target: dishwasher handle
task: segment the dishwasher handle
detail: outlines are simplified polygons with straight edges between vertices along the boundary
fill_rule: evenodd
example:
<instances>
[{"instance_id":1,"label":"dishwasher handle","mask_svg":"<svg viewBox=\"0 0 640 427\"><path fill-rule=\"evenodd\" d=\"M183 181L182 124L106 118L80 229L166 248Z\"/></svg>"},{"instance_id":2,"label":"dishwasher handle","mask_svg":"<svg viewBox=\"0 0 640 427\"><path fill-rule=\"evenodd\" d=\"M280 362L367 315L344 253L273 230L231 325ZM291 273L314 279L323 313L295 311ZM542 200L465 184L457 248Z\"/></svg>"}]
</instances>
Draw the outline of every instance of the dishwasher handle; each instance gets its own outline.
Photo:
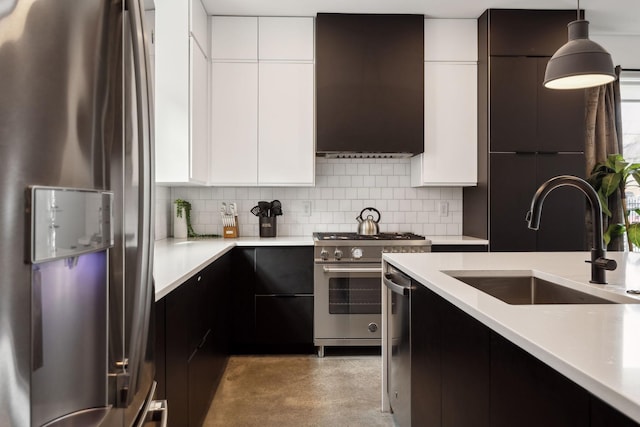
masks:
<instances>
[{"instance_id":1,"label":"dishwasher handle","mask_svg":"<svg viewBox=\"0 0 640 427\"><path fill-rule=\"evenodd\" d=\"M383 277L383 281L386 286L392 291L400 295L407 296L410 294L410 291L416 289L411 283L411 279L403 274L397 272L395 273L385 273Z\"/></svg>"}]
</instances>

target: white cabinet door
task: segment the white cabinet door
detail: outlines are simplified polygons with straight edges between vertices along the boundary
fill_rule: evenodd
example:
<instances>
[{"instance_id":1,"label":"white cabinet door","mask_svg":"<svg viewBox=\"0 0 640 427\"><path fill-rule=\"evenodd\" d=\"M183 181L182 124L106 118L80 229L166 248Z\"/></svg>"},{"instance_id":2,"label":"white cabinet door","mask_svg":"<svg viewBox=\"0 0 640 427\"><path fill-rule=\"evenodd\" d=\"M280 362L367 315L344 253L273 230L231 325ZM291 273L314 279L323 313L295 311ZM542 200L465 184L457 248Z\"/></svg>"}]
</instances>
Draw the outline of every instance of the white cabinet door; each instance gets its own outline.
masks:
<instances>
[{"instance_id":1,"label":"white cabinet door","mask_svg":"<svg viewBox=\"0 0 640 427\"><path fill-rule=\"evenodd\" d=\"M206 50L207 18L200 0L179 1L167 0L155 0L155 57L156 63L155 72L155 126L156 182L164 184L206 184L208 179L208 62L205 51L200 44L204 41ZM196 41L190 34L203 35L203 22L205 39Z\"/></svg>"},{"instance_id":2,"label":"white cabinet door","mask_svg":"<svg viewBox=\"0 0 640 427\"><path fill-rule=\"evenodd\" d=\"M200 0L190 0L190 35L195 38L200 47L205 54L208 54L208 29L207 31L208 23L208 16Z\"/></svg>"},{"instance_id":3,"label":"white cabinet door","mask_svg":"<svg viewBox=\"0 0 640 427\"><path fill-rule=\"evenodd\" d=\"M156 94L155 99L155 132L156 182L169 184L178 183L187 183L189 179L189 83L189 47L188 26L189 20L187 3L182 1L158 0L156 4L155 17L156 40L155 51L156 66L155 83Z\"/></svg>"},{"instance_id":4,"label":"white cabinet door","mask_svg":"<svg viewBox=\"0 0 640 427\"><path fill-rule=\"evenodd\" d=\"M473 19L425 19L424 34L425 61L447 61L451 62L458 61L477 61L477 20Z\"/></svg>"},{"instance_id":5,"label":"white cabinet door","mask_svg":"<svg viewBox=\"0 0 640 427\"><path fill-rule=\"evenodd\" d=\"M209 170L209 154L208 121L209 117L208 110L208 63L207 58L193 38L191 38L190 43L191 67L190 92L191 96L190 111L190 165L190 181L199 183L206 184L208 180Z\"/></svg>"},{"instance_id":6,"label":"white cabinet door","mask_svg":"<svg viewBox=\"0 0 640 427\"><path fill-rule=\"evenodd\" d=\"M468 63L425 62L425 153L412 158L411 173L412 186L468 186L477 184L477 65Z\"/></svg>"},{"instance_id":7,"label":"white cabinet door","mask_svg":"<svg viewBox=\"0 0 640 427\"><path fill-rule=\"evenodd\" d=\"M297 64L259 63L259 147L258 180L261 185L313 185L314 181L315 150L314 139L314 64Z\"/></svg>"},{"instance_id":8,"label":"white cabinet door","mask_svg":"<svg viewBox=\"0 0 640 427\"><path fill-rule=\"evenodd\" d=\"M258 56L257 49L258 51L258 24L257 17L244 17L214 16L210 18L210 32L211 58L214 60L249 60L256 61Z\"/></svg>"},{"instance_id":9,"label":"white cabinet door","mask_svg":"<svg viewBox=\"0 0 640 427\"><path fill-rule=\"evenodd\" d=\"M310 17L259 17L258 26L258 32L259 60L312 61L314 57L314 19Z\"/></svg>"},{"instance_id":10,"label":"white cabinet door","mask_svg":"<svg viewBox=\"0 0 640 427\"><path fill-rule=\"evenodd\" d=\"M257 152L258 136L257 123L258 114L257 110L258 104L258 63L221 63L213 62L212 66L211 115L211 153L210 184L215 185L257 185Z\"/></svg>"}]
</instances>

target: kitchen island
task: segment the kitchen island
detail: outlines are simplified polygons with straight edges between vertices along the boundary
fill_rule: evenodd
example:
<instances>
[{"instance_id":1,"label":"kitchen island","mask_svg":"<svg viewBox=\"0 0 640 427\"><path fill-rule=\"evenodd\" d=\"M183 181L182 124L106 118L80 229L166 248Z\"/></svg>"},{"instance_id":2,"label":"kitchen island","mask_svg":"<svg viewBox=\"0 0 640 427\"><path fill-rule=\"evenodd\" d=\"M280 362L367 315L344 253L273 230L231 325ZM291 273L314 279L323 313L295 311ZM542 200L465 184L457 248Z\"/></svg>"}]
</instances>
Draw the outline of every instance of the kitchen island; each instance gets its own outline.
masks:
<instances>
[{"instance_id":1,"label":"kitchen island","mask_svg":"<svg viewBox=\"0 0 640 427\"><path fill-rule=\"evenodd\" d=\"M618 269L607 273L608 285L590 285L590 266L584 262L590 255L582 252L557 253L478 253L384 254L383 260L400 270L445 301L534 357L626 416L638 422L640 418L640 304L640 298L626 294L627 289L640 289L640 254L608 253L608 257L618 261ZM571 304L509 305L450 276L471 271L498 276L516 272L541 278L589 294L618 302L620 304ZM388 403L383 392L383 408L388 409ZM385 377L383 389L387 389Z\"/></svg>"}]
</instances>

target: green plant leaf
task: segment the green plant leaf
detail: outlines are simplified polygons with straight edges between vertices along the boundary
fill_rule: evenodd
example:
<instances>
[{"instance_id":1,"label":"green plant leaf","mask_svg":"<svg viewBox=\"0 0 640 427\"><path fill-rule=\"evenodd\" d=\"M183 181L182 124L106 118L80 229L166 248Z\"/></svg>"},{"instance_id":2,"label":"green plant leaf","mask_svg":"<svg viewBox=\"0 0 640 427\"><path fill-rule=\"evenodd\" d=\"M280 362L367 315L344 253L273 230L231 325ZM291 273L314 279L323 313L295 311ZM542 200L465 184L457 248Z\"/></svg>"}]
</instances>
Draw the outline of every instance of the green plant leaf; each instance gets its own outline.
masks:
<instances>
[{"instance_id":1,"label":"green plant leaf","mask_svg":"<svg viewBox=\"0 0 640 427\"><path fill-rule=\"evenodd\" d=\"M640 215L640 208L638 208L630 210L630 212L633 212L637 214L638 215Z\"/></svg>"},{"instance_id":2,"label":"green plant leaf","mask_svg":"<svg viewBox=\"0 0 640 427\"><path fill-rule=\"evenodd\" d=\"M612 215L611 212L608 207L608 197L604 196L601 188L597 193L600 200L601 205L603 213L609 217L613 216Z\"/></svg>"},{"instance_id":3,"label":"green plant leaf","mask_svg":"<svg viewBox=\"0 0 640 427\"><path fill-rule=\"evenodd\" d=\"M624 159L622 155L618 154L610 154L607 158L606 162L605 163L608 167L615 171L617 171L616 166L616 164L620 162L624 162Z\"/></svg>"},{"instance_id":4,"label":"green plant leaf","mask_svg":"<svg viewBox=\"0 0 640 427\"><path fill-rule=\"evenodd\" d=\"M618 188L621 181L621 177L620 174L614 173L610 173L603 177L602 181L602 185L600 189L603 193L607 197L614 193Z\"/></svg>"},{"instance_id":5,"label":"green plant leaf","mask_svg":"<svg viewBox=\"0 0 640 427\"><path fill-rule=\"evenodd\" d=\"M635 246L640 246L640 223L634 223L629 225L627 232L627 237L629 242L630 242Z\"/></svg>"},{"instance_id":6,"label":"green plant leaf","mask_svg":"<svg viewBox=\"0 0 640 427\"><path fill-rule=\"evenodd\" d=\"M625 226L622 224L610 224L603 236L604 237L605 245L608 245L613 238L623 235L625 231Z\"/></svg>"},{"instance_id":7,"label":"green plant leaf","mask_svg":"<svg viewBox=\"0 0 640 427\"><path fill-rule=\"evenodd\" d=\"M634 179L639 186L640 184L640 170L639 172L635 172L631 174Z\"/></svg>"}]
</instances>

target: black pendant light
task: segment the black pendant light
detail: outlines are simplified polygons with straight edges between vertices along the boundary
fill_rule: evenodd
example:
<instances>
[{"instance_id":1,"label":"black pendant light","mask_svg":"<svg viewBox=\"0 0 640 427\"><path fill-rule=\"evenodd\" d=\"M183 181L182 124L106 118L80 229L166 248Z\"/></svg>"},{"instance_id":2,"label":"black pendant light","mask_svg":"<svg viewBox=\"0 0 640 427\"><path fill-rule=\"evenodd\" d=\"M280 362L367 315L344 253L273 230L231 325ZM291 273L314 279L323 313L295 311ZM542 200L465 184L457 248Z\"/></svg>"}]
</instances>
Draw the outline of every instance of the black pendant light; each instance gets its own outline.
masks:
<instances>
[{"instance_id":1,"label":"black pendant light","mask_svg":"<svg viewBox=\"0 0 640 427\"><path fill-rule=\"evenodd\" d=\"M568 23L568 42L556 51L547 64L544 81L544 86L551 89L577 89L598 86L612 82L616 77L611 56L603 47L588 38L588 28L589 22L580 18L580 8L578 0L578 20Z\"/></svg>"}]
</instances>

